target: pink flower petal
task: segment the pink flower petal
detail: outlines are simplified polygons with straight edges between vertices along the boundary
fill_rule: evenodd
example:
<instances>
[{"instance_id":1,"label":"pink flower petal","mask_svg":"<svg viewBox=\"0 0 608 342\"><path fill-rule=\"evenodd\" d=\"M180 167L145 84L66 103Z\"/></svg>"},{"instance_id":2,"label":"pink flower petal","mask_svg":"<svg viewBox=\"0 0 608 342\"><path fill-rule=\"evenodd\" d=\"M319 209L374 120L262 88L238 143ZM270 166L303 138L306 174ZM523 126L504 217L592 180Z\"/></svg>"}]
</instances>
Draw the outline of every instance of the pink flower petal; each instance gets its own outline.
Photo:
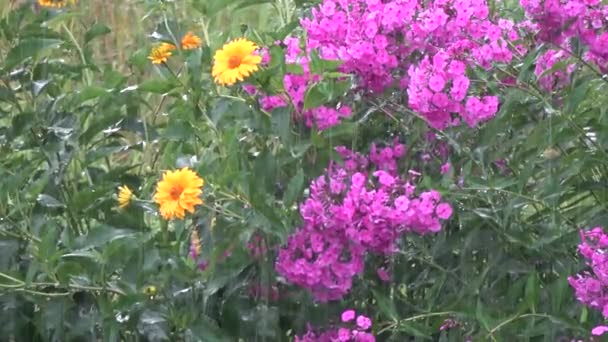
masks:
<instances>
[{"instance_id":1,"label":"pink flower petal","mask_svg":"<svg viewBox=\"0 0 608 342\"><path fill-rule=\"evenodd\" d=\"M342 322L348 322L354 319L355 317L355 311L353 310L347 310L343 312L341 316Z\"/></svg>"},{"instance_id":2,"label":"pink flower petal","mask_svg":"<svg viewBox=\"0 0 608 342\"><path fill-rule=\"evenodd\" d=\"M604 333L608 332L608 326L598 326L592 329L592 335L599 336L603 335Z\"/></svg>"}]
</instances>

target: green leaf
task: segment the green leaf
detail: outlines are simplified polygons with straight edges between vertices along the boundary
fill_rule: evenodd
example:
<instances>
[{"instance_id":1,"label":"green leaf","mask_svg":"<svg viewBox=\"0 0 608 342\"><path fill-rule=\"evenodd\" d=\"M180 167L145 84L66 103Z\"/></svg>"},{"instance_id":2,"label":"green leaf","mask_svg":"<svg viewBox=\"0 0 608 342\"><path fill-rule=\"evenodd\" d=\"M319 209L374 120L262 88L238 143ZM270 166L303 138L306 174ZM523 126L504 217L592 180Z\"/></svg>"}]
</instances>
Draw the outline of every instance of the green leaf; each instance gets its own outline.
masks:
<instances>
[{"instance_id":1,"label":"green leaf","mask_svg":"<svg viewBox=\"0 0 608 342\"><path fill-rule=\"evenodd\" d=\"M427 340L431 340L430 336L428 336L432 333L428 331L429 329L423 325L418 323L412 322L400 322L398 326L398 330L414 336L422 338Z\"/></svg>"},{"instance_id":2,"label":"green leaf","mask_svg":"<svg viewBox=\"0 0 608 342\"><path fill-rule=\"evenodd\" d=\"M164 132L164 136L169 140L175 141L186 140L194 135L194 131L192 125L188 122L181 120L174 120L169 122L169 124Z\"/></svg>"},{"instance_id":3,"label":"green leaf","mask_svg":"<svg viewBox=\"0 0 608 342\"><path fill-rule=\"evenodd\" d=\"M524 60L524 61L520 69L519 75L517 81L519 83L523 83L529 80L530 76L532 73L532 69L531 67L536 60L536 58L538 54L538 48L537 50L529 53Z\"/></svg>"},{"instance_id":4,"label":"green leaf","mask_svg":"<svg viewBox=\"0 0 608 342\"><path fill-rule=\"evenodd\" d=\"M525 288L525 298L527 303L530 310L534 313L536 312L536 306L538 302L539 296L539 281L537 273L533 270L528 277Z\"/></svg>"},{"instance_id":5,"label":"green leaf","mask_svg":"<svg viewBox=\"0 0 608 342\"><path fill-rule=\"evenodd\" d=\"M398 316L394 301L388 298L383 294L376 290L372 288L371 290L378 305L378 308L381 312L392 320L396 321L399 320L399 316Z\"/></svg>"},{"instance_id":6,"label":"green leaf","mask_svg":"<svg viewBox=\"0 0 608 342\"><path fill-rule=\"evenodd\" d=\"M64 204L53 197L49 195L45 194L39 194L37 198L37 202L41 205L45 207L52 208L58 208L65 207L65 205Z\"/></svg>"},{"instance_id":7,"label":"green leaf","mask_svg":"<svg viewBox=\"0 0 608 342\"><path fill-rule=\"evenodd\" d=\"M565 102L565 108L564 113L575 113L582 101L585 99L590 87L594 82L588 78L584 78L577 80L577 81L573 91L571 91Z\"/></svg>"},{"instance_id":8,"label":"green leaf","mask_svg":"<svg viewBox=\"0 0 608 342\"><path fill-rule=\"evenodd\" d=\"M336 81L332 81L331 90L329 99L330 101L344 97L351 88L352 85L349 78L349 80Z\"/></svg>"},{"instance_id":9,"label":"green leaf","mask_svg":"<svg viewBox=\"0 0 608 342\"><path fill-rule=\"evenodd\" d=\"M283 144L288 144L290 140L291 128L290 124L292 115L289 107L282 107L276 109L272 111L271 115L271 121L273 132L274 133L281 137Z\"/></svg>"},{"instance_id":10,"label":"green leaf","mask_svg":"<svg viewBox=\"0 0 608 342\"><path fill-rule=\"evenodd\" d=\"M269 32L268 34L272 37L274 41L282 41L294 31L300 24L299 18L295 18L295 19L288 23L277 32Z\"/></svg>"},{"instance_id":11,"label":"green leaf","mask_svg":"<svg viewBox=\"0 0 608 342\"><path fill-rule=\"evenodd\" d=\"M101 262L102 259L100 253L94 250L85 250L83 251L77 251L69 253L64 254L60 257L65 258L82 258L89 259L95 262Z\"/></svg>"},{"instance_id":12,"label":"green leaf","mask_svg":"<svg viewBox=\"0 0 608 342\"><path fill-rule=\"evenodd\" d=\"M88 43L92 40L96 38L107 34L111 32L111 29L107 26L103 24L99 23L95 23L85 34L84 40L86 45Z\"/></svg>"},{"instance_id":13,"label":"green leaf","mask_svg":"<svg viewBox=\"0 0 608 342\"><path fill-rule=\"evenodd\" d=\"M10 240L0 240L0 269L4 270L8 269L9 265L14 261L13 259L19 255L17 255L19 248L19 244L17 240Z\"/></svg>"},{"instance_id":14,"label":"green leaf","mask_svg":"<svg viewBox=\"0 0 608 342\"><path fill-rule=\"evenodd\" d=\"M100 225L91 229L87 235L79 237L76 242L76 246L80 249L85 249L90 248L99 247L115 240L119 239L130 238L135 237L139 235L137 231L129 229L116 228L111 226L105 225Z\"/></svg>"},{"instance_id":15,"label":"green leaf","mask_svg":"<svg viewBox=\"0 0 608 342\"><path fill-rule=\"evenodd\" d=\"M15 93L10 89L6 87L0 87L0 102L16 102L16 100Z\"/></svg>"},{"instance_id":16,"label":"green leaf","mask_svg":"<svg viewBox=\"0 0 608 342\"><path fill-rule=\"evenodd\" d=\"M10 50L4 62L4 66L5 70L10 70L30 58L36 58L44 52L49 50L58 48L62 43L62 41L58 39L32 38L22 41Z\"/></svg>"},{"instance_id":17,"label":"green leaf","mask_svg":"<svg viewBox=\"0 0 608 342\"><path fill-rule=\"evenodd\" d=\"M52 29L57 29L60 25L64 23L80 16L81 15L79 12L71 11L67 11L69 12L64 12L57 15L53 17L49 20L44 23L44 27L45 26Z\"/></svg>"},{"instance_id":18,"label":"green leaf","mask_svg":"<svg viewBox=\"0 0 608 342\"><path fill-rule=\"evenodd\" d=\"M277 45L274 45L270 47L269 51L271 59L270 58L269 68L278 67L284 67L285 65L285 53L281 47Z\"/></svg>"},{"instance_id":19,"label":"green leaf","mask_svg":"<svg viewBox=\"0 0 608 342\"><path fill-rule=\"evenodd\" d=\"M212 17L219 13L220 11L225 10L232 6L239 4L241 0L195 0L193 3L194 7L201 12L204 16Z\"/></svg>"},{"instance_id":20,"label":"green leaf","mask_svg":"<svg viewBox=\"0 0 608 342\"><path fill-rule=\"evenodd\" d=\"M153 93L164 94L169 92L177 87L177 85L169 80L165 79L150 79L141 83L138 88L140 91Z\"/></svg>"},{"instance_id":21,"label":"green leaf","mask_svg":"<svg viewBox=\"0 0 608 342\"><path fill-rule=\"evenodd\" d=\"M289 182L284 196L283 201L286 207L290 207L295 201L302 192L304 185L304 171L300 168L297 173Z\"/></svg>"},{"instance_id":22,"label":"green leaf","mask_svg":"<svg viewBox=\"0 0 608 342\"><path fill-rule=\"evenodd\" d=\"M32 94L36 97L44 90L51 81L49 80L37 80L39 81L34 81L32 84Z\"/></svg>"},{"instance_id":23,"label":"green leaf","mask_svg":"<svg viewBox=\"0 0 608 342\"><path fill-rule=\"evenodd\" d=\"M475 316L484 328L486 331L490 331L490 324L489 319L485 311L483 303L480 298L479 300L478 298L476 307Z\"/></svg>"},{"instance_id":24,"label":"green leaf","mask_svg":"<svg viewBox=\"0 0 608 342\"><path fill-rule=\"evenodd\" d=\"M194 337L193 341L212 342L225 342L230 340L226 333L225 329L220 328L216 322L208 316L202 313L188 329L193 338Z\"/></svg>"},{"instance_id":25,"label":"green leaf","mask_svg":"<svg viewBox=\"0 0 608 342\"><path fill-rule=\"evenodd\" d=\"M316 108L328 102L329 100L329 94L324 93L321 88L321 85L318 83L314 84L308 88L305 94L304 101L304 110L308 110L314 108Z\"/></svg>"},{"instance_id":26,"label":"green leaf","mask_svg":"<svg viewBox=\"0 0 608 342\"><path fill-rule=\"evenodd\" d=\"M327 72L332 72L337 71L338 67L344 62L337 60L327 60L320 58L317 52L313 50L310 54L310 72L313 74L317 74L321 75Z\"/></svg>"},{"instance_id":27,"label":"green leaf","mask_svg":"<svg viewBox=\"0 0 608 342\"><path fill-rule=\"evenodd\" d=\"M241 9L256 5L264 4L273 2L273 0L240 0L240 4L237 5L235 9Z\"/></svg>"},{"instance_id":28,"label":"green leaf","mask_svg":"<svg viewBox=\"0 0 608 342\"><path fill-rule=\"evenodd\" d=\"M303 67L299 64L293 64L289 63L291 64L286 64L286 73L297 75L303 75L304 73Z\"/></svg>"},{"instance_id":29,"label":"green leaf","mask_svg":"<svg viewBox=\"0 0 608 342\"><path fill-rule=\"evenodd\" d=\"M108 90L102 87L96 86L88 86L86 87L85 87L78 93L77 98L77 103L81 104L89 100L91 100L102 96L108 94Z\"/></svg>"},{"instance_id":30,"label":"green leaf","mask_svg":"<svg viewBox=\"0 0 608 342\"><path fill-rule=\"evenodd\" d=\"M328 139L341 139L351 137L355 135L357 130L357 123L349 122L342 122L340 125L332 127L322 132L322 136Z\"/></svg>"}]
</instances>

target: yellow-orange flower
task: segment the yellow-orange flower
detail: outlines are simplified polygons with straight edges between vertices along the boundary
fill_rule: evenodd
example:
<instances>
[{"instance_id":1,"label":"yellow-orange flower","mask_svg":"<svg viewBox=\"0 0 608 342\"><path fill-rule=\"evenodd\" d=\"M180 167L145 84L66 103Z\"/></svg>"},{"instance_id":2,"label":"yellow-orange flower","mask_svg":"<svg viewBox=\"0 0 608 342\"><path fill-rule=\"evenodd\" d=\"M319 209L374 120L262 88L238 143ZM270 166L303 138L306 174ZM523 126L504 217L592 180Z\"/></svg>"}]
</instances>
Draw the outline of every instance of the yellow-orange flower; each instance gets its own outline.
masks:
<instances>
[{"instance_id":1,"label":"yellow-orange flower","mask_svg":"<svg viewBox=\"0 0 608 342\"><path fill-rule=\"evenodd\" d=\"M124 209L125 208L129 205L131 201L134 197L133 192L126 186L121 186L117 189L119 189L118 195L118 199L119 207Z\"/></svg>"},{"instance_id":2,"label":"yellow-orange flower","mask_svg":"<svg viewBox=\"0 0 608 342\"><path fill-rule=\"evenodd\" d=\"M161 216L165 219L169 220L175 218L184 219L186 211L193 213L195 206L203 203L199 197L202 192L202 187L205 181L189 168L186 167L180 170L165 172L161 181L157 184L156 193L154 196L154 200L160 207Z\"/></svg>"},{"instance_id":3,"label":"yellow-orange flower","mask_svg":"<svg viewBox=\"0 0 608 342\"><path fill-rule=\"evenodd\" d=\"M214 64L212 70L212 75L217 83L224 85L233 85L237 80L241 81L252 73L258 70L258 65L262 60L261 56L254 54L257 47L254 43L242 38L240 38L224 45L223 48L217 51L214 56Z\"/></svg>"},{"instance_id":4,"label":"yellow-orange flower","mask_svg":"<svg viewBox=\"0 0 608 342\"><path fill-rule=\"evenodd\" d=\"M167 62L168 58L172 56L172 52L176 47L172 44L166 43L162 43L154 48L152 50L148 58L154 64L159 64Z\"/></svg>"},{"instance_id":5,"label":"yellow-orange flower","mask_svg":"<svg viewBox=\"0 0 608 342\"><path fill-rule=\"evenodd\" d=\"M54 8L61 8L66 6L67 4L67 0L38 0L38 4L43 7Z\"/></svg>"},{"instance_id":6,"label":"yellow-orange flower","mask_svg":"<svg viewBox=\"0 0 608 342\"><path fill-rule=\"evenodd\" d=\"M182 50L183 49L187 50L191 49L195 49L199 48L202 44L202 42L201 38L189 31L184 36L181 41Z\"/></svg>"}]
</instances>

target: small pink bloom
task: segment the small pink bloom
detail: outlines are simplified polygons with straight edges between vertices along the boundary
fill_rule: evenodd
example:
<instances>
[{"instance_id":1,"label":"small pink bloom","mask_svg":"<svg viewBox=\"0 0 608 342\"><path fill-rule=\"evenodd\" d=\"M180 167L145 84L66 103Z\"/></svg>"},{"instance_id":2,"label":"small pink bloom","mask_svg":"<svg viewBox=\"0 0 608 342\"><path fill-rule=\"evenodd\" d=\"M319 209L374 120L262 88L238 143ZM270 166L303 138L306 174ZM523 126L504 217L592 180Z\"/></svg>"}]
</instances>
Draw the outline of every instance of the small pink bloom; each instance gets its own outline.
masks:
<instances>
[{"instance_id":1,"label":"small pink bloom","mask_svg":"<svg viewBox=\"0 0 608 342\"><path fill-rule=\"evenodd\" d=\"M386 172L384 171L376 171L373 175L379 178L380 185L381 184L384 186L388 187L392 186L395 182L395 178Z\"/></svg>"},{"instance_id":2,"label":"small pink bloom","mask_svg":"<svg viewBox=\"0 0 608 342\"><path fill-rule=\"evenodd\" d=\"M366 330L370 328L372 324L372 320L367 317L362 315L359 315L356 320L356 323L358 327L364 330Z\"/></svg>"},{"instance_id":3,"label":"small pink bloom","mask_svg":"<svg viewBox=\"0 0 608 342\"><path fill-rule=\"evenodd\" d=\"M354 319L355 317L355 311L353 310L347 310L343 312L341 316L342 322L348 322Z\"/></svg>"},{"instance_id":4,"label":"small pink bloom","mask_svg":"<svg viewBox=\"0 0 608 342\"><path fill-rule=\"evenodd\" d=\"M592 335L599 336L603 335L604 333L608 332L608 326L601 326L601 325L592 329Z\"/></svg>"},{"instance_id":5,"label":"small pink bloom","mask_svg":"<svg viewBox=\"0 0 608 342\"><path fill-rule=\"evenodd\" d=\"M429 80L429 88L435 92L439 92L442 91L445 85L445 79L440 75L433 75Z\"/></svg>"},{"instance_id":6,"label":"small pink bloom","mask_svg":"<svg viewBox=\"0 0 608 342\"><path fill-rule=\"evenodd\" d=\"M449 173L451 165L449 164L451 163L446 163L442 165L440 171L441 174L445 174Z\"/></svg>"},{"instance_id":7,"label":"small pink bloom","mask_svg":"<svg viewBox=\"0 0 608 342\"><path fill-rule=\"evenodd\" d=\"M358 342L375 342L375 338L372 334L363 332L358 332L355 337L355 341Z\"/></svg>"},{"instance_id":8,"label":"small pink bloom","mask_svg":"<svg viewBox=\"0 0 608 342\"><path fill-rule=\"evenodd\" d=\"M450 205L446 203L442 203L437 206L436 211L437 216L441 219L448 219L452 214L452 209Z\"/></svg>"},{"instance_id":9,"label":"small pink bloom","mask_svg":"<svg viewBox=\"0 0 608 342\"><path fill-rule=\"evenodd\" d=\"M341 342L346 342L350 340L351 336L351 331L348 329L344 328L340 328L338 332L338 340Z\"/></svg>"}]
</instances>

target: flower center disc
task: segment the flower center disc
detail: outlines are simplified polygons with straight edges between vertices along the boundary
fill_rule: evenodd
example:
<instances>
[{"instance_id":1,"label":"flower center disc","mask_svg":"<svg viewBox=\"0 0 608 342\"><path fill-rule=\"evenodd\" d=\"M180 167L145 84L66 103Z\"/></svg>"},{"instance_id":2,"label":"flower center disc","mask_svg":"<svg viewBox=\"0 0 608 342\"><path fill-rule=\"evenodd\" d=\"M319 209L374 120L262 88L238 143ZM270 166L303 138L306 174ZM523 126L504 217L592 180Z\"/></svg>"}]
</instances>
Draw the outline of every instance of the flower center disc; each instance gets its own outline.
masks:
<instances>
[{"instance_id":1,"label":"flower center disc","mask_svg":"<svg viewBox=\"0 0 608 342\"><path fill-rule=\"evenodd\" d=\"M241 58L238 56L231 56L228 61L228 64L229 68L233 69L239 67L241 63Z\"/></svg>"},{"instance_id":2,"label":"flower center disc","mask_svg":"<svg viewBox=\"0 0 608 342\"><path fill-rule=\"evenodd\" d=\"M181 187L176 186L176 187L171 188L170 193L170 195L173 200L177 200L179 199L181 194L183 190Z\"/></svg>"}]
</instances>

